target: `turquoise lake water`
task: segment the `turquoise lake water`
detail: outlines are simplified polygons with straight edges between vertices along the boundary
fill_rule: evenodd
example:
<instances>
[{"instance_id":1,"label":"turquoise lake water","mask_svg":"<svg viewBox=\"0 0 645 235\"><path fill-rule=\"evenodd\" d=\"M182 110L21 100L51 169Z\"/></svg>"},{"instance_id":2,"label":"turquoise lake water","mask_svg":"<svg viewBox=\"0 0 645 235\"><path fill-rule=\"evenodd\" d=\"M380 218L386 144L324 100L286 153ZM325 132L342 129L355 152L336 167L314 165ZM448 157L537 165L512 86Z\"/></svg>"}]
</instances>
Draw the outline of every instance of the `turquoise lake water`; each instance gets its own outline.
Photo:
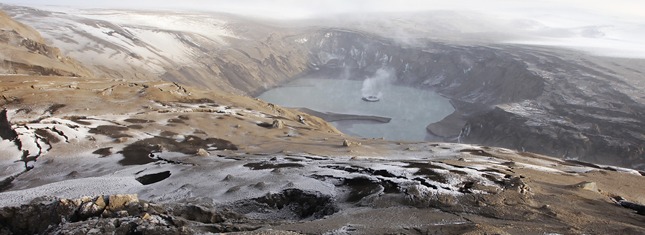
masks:
<instances>
[{"instance_id":1,"label":"turquoise lake water","mask_svg":"<svg viewBox=\"0 0 645 235\"><path fill-rule=\"evenodd\" d=\"M378 91L374 91L373 95L379 94L380 102L368 102L361 100L365 90L364 81L316 78L300 78L282 86L265 92L257 98L285 107L296 108L304 107L322 112L330 112L348 114L381 116L392 118L391 123L381 123L370 121L342 121L332 122L339 130L347 134L371 138L384 138L388 140L415 141L425 141L427 134L426 125L439 121L454 111L448 99L432 91L418 89L411 87L388 84L384 86L380 86Z\"/></svg>"}]
</instances>

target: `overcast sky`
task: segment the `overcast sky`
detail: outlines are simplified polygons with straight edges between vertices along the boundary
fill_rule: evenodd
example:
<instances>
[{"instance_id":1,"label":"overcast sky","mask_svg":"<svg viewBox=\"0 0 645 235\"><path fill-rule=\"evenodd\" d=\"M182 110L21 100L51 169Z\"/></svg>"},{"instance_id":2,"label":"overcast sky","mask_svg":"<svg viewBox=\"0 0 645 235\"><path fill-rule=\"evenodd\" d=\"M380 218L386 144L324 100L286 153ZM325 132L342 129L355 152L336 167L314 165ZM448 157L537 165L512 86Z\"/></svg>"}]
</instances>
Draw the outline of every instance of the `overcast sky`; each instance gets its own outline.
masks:
<instances>
[{"instance_id":1,"label":"overcast sky","mask_svg":"<svg viewBox=\"0 0 645 235\"><path fill-rule=\"evenodd\" d=\"M185 0L181 1L173 0L125 0L103 1L73 0L0 0L3 3L22 5L50 5L97 8L137 8L158 9L209 10L280 18L284 17L291 18L309 17L324 14L355 12L389 12L439 10L464 10L481 11L498 14L521 14L527 11L547 11L557 14L565 15L569 12L573 11L631 20L645 20L645 0L639 0L488 0L337 0L322 0L316 1L294 0Z\"/></svg>"},{"instance_id":2,"label":"overcast sky","mask_svg":"<svg viewBox=\"0 0 645 235\"><path fill-rule=\"evenodd\" d=\"M465 11L482 13L488 17L503 22L520 22L525 19L540 27L532 28L530 24L510 29L534 38L520 41L505 41L510 43L562 46L579 49L602 55L612 56L645 58L645 0L320 0L316 1L298 0L171 0L125 0L102 1L80 0L0 0L0 3L40 7L45 9L78 8L107 8L163 10L191 10L225 12L237 14L283 19L298 19L345 13L404 12L443 10ZM473 27L487 26L477 20ZM342 20L343 16L332 19Z\"/></svg>"}]
</instances>

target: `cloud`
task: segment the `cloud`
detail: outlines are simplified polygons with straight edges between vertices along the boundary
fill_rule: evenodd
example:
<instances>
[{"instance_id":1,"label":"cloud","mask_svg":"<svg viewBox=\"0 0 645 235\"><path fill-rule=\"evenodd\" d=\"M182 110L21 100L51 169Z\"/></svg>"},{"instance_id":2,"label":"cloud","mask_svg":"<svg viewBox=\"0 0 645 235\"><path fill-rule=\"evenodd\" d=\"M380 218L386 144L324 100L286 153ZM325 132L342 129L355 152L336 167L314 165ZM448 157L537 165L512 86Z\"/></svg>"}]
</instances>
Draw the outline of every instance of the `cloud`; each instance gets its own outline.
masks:
<instances>
[{"instance_id":1,"label":"cloud","mask_svg":"<svg viewBox=\"0 0 645 235\"><path fill-rule=\"evenodd\" d=\"M293 0L190 0L178 1L174 0L104 1L64 0L0 0L3 3L41 7L46 6L66 6L74 8L118 8L174 10L190 10L224 12L251 16L284 19L299 19L325 17L342 26L371 27L378 24L390 25L389 29L396 32L381 32L388 35L397 35L403 38L414 39L410 35L424 37L456 32L464 34L497 35L495 40L510 43L558 46L580 49L598 54L613 56L645 57L645 10L645 0L531 0L456 0L452 1L438 0L326 0L313 1ZM364 19L385 18L371 13L406 13L400 15L405 17L381 19L377 22L365 22L360 20L363 14L372 16ZM438 10L442 11L461 12L448 19L439 16ZM450 35L449 40L461 37ZM397 20L406 22L398 24Z\"/></svg>"},{"instance_id":2,"label":"cloud","mask_svg":"<svg viewBox=\"0 0 645 235\"><path fill-rule=\"evenodd\" d=\"M565 14L572 11L577 12L586 12L598 15L629 19L645 19L645 1L637 0L537 0L529 1L507 0L459 0L455 1L435 0L327 0L313 1L291 0L190 0L178 1L174 0L104 1L62 0L53 1L47 0L0 0L1 3L38 6L51 5L94 8L130 8L200 10L217 11L278 18L299 18L341 13L396 12L440 10L460 10L477 11L505 15L516 15L528 12L550 11L556 14Z\"/></svg>"}]
</instances>

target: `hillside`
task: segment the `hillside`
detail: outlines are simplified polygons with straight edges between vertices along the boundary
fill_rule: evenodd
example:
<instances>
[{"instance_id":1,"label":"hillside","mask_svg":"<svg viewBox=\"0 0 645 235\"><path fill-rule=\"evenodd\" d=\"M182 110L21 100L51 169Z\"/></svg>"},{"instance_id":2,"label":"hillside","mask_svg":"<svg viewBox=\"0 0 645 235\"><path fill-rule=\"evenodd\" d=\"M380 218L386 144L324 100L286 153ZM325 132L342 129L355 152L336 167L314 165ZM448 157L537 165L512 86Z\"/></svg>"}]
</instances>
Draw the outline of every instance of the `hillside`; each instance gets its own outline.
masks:
<instances>
[{"instance_id":1,"label":"hillside","mask_svg":"<svg viewBox=\"0 0 645 235\"><path fill-rule=\"evenodd\" d=\"M0 73L4 74L49 75L83 77L90 75L88 71L75 60L63 55L58 48L48 46L38 32L35 31L30 27L12 20L12 19L3 12L0 12L0 50L3 50L0 66Z\"/></svg>"},{"instance_id":2,"label":"hillside","mask_svg":"<svg viewBox=\"0 0 645 235\"><path fill-rule=\"evenodd\" d=\"M111 78L123 78L129 80L156 80L160 78L169 81L239 94L252 94L268 87L276 86L286 78L294 77L308 68L305 48L284 40L282 30L226 14L168 12L166 15L155 12L118 10L105 10L67 13L63 12L49 12L30 8L1 5L4 9L22 21L28 22L42 33L57 47L62 48L71 56L80 60L98 77Z\"/></svg>"},{"instance_id":3,"label":"hillside","mask_svg":"<svg viewBox=\"0 0 645 235\"><path fill-rule=\"evenodd\" d=\"M388 25L376 16L349 17L339 22L320 20L312 22L273 22L221 13L165 12L104 9L49 11L3 5L3 9L42 32L46 38L69 55L81 61L98 77L131 81L165 81L207 89L253 96L297 78L311 76L360 80L383 68L393 69L394 84L437 92L451 101L456 111L438 123L427 121L427 141L457 142L501 147L538 153L557 157L645 170L645 131L644 60L595 56L568 49L510 44L493 40L499 37L513 39L518 35L484 37L469 25L490 24L486 19L476 20L478 15L471 15L467 24L454 24L464 17L460 14L434 11L428 19L416 14L407 17L393 15L386 19L408 19ZM420 18L427 28L409 29ZM448 24L465 30L461 36L457 30L445 30ZM402 38L407 31L396 31L404 28L411 31L410 38ZM435 17L446 24L430 22Z\"/></svg>"}]
</instances>

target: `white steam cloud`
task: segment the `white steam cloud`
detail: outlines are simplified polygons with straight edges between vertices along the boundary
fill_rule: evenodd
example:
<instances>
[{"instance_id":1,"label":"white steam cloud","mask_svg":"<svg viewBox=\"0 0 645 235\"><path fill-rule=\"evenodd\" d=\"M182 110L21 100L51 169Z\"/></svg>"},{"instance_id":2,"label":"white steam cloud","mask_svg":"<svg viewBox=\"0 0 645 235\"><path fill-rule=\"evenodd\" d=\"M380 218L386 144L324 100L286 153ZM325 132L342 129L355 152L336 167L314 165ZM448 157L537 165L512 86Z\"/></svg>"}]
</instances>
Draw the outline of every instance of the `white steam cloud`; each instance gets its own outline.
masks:
<instances>
[{"instance_id":1,"label":"white steam cloud","mask_svg":"<svg viewBox=\"0 0 645 235\"><path fill-rule=\"evenodd\" d=\"M379 68L373 76L369 77L363 81L361 92L363 97L377 97L378 99L382 98L384 88L390 84L390 83L396 79L395 77L394 70L386 68Z\"/></svg>"}]
</instances>

